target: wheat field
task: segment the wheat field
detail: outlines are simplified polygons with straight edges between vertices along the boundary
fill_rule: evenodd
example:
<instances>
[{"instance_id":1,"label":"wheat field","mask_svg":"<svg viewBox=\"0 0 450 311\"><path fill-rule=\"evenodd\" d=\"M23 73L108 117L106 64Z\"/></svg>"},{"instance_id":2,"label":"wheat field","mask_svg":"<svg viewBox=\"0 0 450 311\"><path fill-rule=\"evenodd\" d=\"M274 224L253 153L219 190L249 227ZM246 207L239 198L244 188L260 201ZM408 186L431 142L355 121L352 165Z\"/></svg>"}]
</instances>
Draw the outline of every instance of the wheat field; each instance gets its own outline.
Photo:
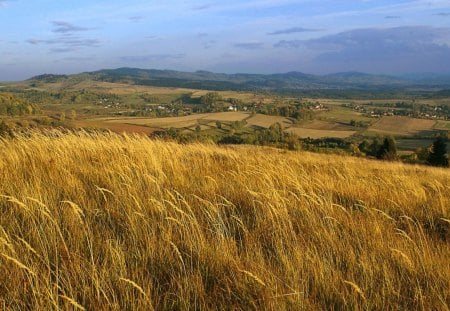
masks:
<instances>
[{"instance_id":1,"label":"wheat field","mask_svg":"<svg viewBox=\"0 0 450 311\"><path fill-rule=\"evenodd\" d=\"M325 155L246 146L226 147L204 144L182 145L148 139L144 137L101 134L48 132L43 134L34 133L0 141L0 310L350 310L450 310L450 170L381 162L334 155Z\"/></svg>"}]
</instances>

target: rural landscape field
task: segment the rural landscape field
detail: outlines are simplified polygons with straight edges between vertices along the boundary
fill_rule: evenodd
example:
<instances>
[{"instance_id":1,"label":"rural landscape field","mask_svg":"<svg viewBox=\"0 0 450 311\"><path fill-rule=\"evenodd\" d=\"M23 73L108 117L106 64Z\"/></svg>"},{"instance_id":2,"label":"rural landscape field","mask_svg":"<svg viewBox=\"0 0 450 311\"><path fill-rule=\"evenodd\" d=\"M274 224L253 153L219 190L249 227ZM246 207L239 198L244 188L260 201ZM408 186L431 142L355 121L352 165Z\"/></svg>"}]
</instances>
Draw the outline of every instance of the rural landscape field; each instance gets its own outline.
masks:
<instances>
[{"instance_id":1,"label":"rural landscape field","mask_svg":"<svg viewBox=\"0 0 450 311\"><path fill-rule=\"evenodd\" d=\"M104 0L46 1L0 0L0 239L0 311L125 310L252 310L256 311L389 310L450 311L450 1L435 0L315 0L232 0L110 1Z\"/></svg>"},{"instance_id":2,"label":"rural landscape field","mask_svg":"<svg viewBox=\"0 0 450 311\"><path fill-rule=\"evenodd\" d=\"M276 92L226 91L102 82L87 77L43 75L25 81L3 83L0 98L1 117L0 132L0 309L9 310L346 310L449 310L450 299L450 172L448 168L449 100L430 91L409 99L398 92L395 99L382 99L383 91L370 100L365 92L355 99L350 91L344 99L324 94L320 96L282 95Z\"/></svg>"},{"instance_id":3,"label":"rural landscape field","mask_svg":"<svg viewBox=\"0 0 450 311\"><path fill-rule=\"evenodd\" d=\"M0 187L0 308L7 310L208 310L288 310L361 309L448 310L450 302L450 174L446 145L450 128L448 98L428 91L410 98L398 91L394 99L383 99L384 93L339 96L323 93L319 96L283 95L273 91L222 91L101 81L83 74L72 76L43 75L25 81L3 83L0 95L1 112L0 169L2 180Z\"/></svg>"}]
</instances>

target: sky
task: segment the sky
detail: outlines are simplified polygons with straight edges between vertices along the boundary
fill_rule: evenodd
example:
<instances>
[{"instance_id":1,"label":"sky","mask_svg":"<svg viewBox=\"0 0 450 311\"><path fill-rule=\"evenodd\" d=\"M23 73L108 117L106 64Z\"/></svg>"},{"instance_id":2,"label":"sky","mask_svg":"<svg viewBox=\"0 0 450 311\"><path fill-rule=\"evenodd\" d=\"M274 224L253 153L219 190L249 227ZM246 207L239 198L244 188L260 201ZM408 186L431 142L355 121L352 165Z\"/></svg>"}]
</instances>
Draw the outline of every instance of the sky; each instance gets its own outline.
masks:
<instances>
[{"instance_id":1,"label":"sky","mask_svg":"<svg viewBox=\"0 0 450 311\"><path fill-rule=\"evenodd\" d=\"M0 81L22 80L42 73L66 74L110 68L131 67L188 71L204 70L226 73L278 73L294 71L317 74L354 71L378 74L431 73L450 73L450 0L226 0L167 0L163 1L143 0L76 0L0 0Z\"/></svg>"}]
</instances>

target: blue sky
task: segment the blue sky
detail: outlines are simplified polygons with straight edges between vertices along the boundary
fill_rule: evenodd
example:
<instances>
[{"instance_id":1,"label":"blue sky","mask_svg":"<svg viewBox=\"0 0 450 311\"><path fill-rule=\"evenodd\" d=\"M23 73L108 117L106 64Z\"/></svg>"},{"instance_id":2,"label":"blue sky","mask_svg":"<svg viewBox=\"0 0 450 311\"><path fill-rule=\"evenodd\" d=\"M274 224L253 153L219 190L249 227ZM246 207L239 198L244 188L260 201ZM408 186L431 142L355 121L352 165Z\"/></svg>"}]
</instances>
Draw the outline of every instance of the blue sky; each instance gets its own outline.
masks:
<instances>
[{"instance_id":1,"label":"blue sky","mask_svg":"<svg viewBox=\"0 0 450 311\"><path fill-rule=\"evenodd\" d=\"M48 0L0 0L0 80L18 80L44 73L74 73L105 68L132 67L194 71L201 70L230 73L242 72L257 73L269 73L295 71L320 74L347 71L394 74L413 72L450 72L450 0L405 0L401 1L371 0L230 0L226 1L206 0L173 0L159 1L129 0L125 1L105 0L52 1Z\"/></svg>"}]
</instances>

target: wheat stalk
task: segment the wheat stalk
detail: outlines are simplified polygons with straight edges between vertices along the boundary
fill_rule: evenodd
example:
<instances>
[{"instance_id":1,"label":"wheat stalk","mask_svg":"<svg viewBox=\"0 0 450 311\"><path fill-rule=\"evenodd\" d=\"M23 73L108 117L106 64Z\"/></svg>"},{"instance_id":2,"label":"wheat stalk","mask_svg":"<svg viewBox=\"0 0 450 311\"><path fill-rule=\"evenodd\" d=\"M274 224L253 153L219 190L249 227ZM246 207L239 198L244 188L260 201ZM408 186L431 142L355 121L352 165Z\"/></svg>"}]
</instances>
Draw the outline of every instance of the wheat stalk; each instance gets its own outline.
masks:
<instances>
[{"instance_id":1,"label":"wheat stalk","mask_svg":"<svg viewBox=\"0 0 450 311\"><path fill-rule=\"evenodd\" d=\"M263 286L266 286L266 284L257 276L251 272L246 270L243 270L239 269L238 271L239 271L250 277L252 279L258 283Z\"/></svg>"},{"instance_id":2,"label":"wheat stalk","mask_svg":"<svg viewBox=\"0 0 450 311\"><path fill-rule=\"evenodd\" d=\"M346 280L344 280L344 283L351 286L360 296L363 300L366 300L366 298L363 291L361 289L356 283Z\"/></svg>"},{"instance_id":3,"label":"wheat stalk","mask_svg":"<svg viewBox=\"0 0 450 311\"><path fill-rule=\"evenodd\" d=\"M1 255L7 259L12 262L20 268L26 271L33 276L36 276L36 274L28 267L24 264L22 263L18 260L5 254L1 253Z\"/></svg>"},{"instance_id":4,"label":"wheat stalk","mask_svg":"<svg viewBox=\"0 0 450 311\"><path fill-rule=\"evenodd\" d=\"M144 291L141 286L138 285L138 284L131 280L126 278L121 278L123 277L119 278L119 280L123 281L131 285L139 291L143 296L147 297L146 293Z\"/></svg>"},{"instance_id":5,"label":"wheat stalk","mask_svg":"<svg viewBox=\"0 0 450 311\"><path fill-rule=\"evenodd\" d=\"M59 294L61 295L58 296L64 299L70 303L71 305L80 310L86 310L85 308L73 299L67 296Z\"/></svg>"}]
</instances>

